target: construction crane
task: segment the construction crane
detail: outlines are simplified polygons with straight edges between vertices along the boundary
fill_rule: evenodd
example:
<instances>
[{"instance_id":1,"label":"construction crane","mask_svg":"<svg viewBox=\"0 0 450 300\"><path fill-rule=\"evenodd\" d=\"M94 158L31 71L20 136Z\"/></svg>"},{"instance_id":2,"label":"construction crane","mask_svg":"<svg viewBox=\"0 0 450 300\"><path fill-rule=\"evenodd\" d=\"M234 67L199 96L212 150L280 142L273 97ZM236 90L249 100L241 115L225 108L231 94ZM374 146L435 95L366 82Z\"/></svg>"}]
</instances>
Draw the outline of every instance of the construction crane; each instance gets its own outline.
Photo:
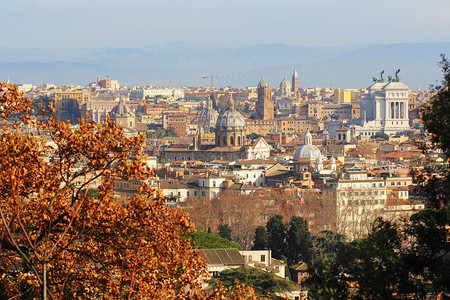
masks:
<instances>
[{"instance_id":1,"label":"construction crane","mask_svg":"<svg viewBox=\"0 0 450 300\"><path fill-rule=\"evenodd\" d=\"M209 78L211 82L211 86L209 87L213 88L214 86L214 78L233 78L238 76L224 76L216 75L212 75L210 76L202 76L203 79Z\"/></svg>"}]
</instances>

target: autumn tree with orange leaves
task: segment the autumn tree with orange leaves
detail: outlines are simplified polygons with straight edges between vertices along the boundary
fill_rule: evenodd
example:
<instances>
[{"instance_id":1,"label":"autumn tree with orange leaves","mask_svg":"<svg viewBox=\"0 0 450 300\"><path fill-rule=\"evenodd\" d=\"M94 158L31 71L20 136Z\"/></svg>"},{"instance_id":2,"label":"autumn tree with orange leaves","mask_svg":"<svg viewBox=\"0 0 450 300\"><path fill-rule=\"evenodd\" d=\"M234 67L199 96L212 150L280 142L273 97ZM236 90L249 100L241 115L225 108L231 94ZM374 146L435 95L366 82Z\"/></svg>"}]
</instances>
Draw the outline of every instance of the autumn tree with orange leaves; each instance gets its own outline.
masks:
<instances>
[{"instance_id":1,"label":"autumn tree with orange leaves","mask_svg":"<svg viewBox=\"0 0 450 300\"><path fill-rule=\"evenodd\" d=\"M130 155L140 150L145 139L141 137L124 138L123 129L108 119L103 124L81 119L78 126L74 128L70 124L53 118L54 111L37 120L30 118L32 102L17 91L17 87L0 82L0 254L0 298L43 299L113 299L222 299L227 295L241 295L243 299L255 299L250 289L240 286L232 293L219 288L207 296L203 290L203 285L207 275L205 263L191 245L188 235L196 229L183 211L166 207L161 196L149 187L146 179L153 174L140 159L131 160ZM141 192L129 199L119 199L114 195L112 187L116 178L141 181ZM90 197L87 192L90 187L98 188L98 197Z\"/></svg>"}]
</instances>

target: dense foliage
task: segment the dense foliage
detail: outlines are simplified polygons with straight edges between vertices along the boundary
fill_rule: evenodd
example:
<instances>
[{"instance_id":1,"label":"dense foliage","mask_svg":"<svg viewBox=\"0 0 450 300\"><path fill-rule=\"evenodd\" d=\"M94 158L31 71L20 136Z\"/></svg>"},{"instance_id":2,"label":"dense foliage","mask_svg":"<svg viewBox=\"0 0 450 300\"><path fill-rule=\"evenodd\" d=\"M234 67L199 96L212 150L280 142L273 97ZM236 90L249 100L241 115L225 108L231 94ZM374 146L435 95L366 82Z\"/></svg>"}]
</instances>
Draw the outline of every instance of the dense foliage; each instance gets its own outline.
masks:
<instances>
[{"instance_id":1,"label":"dense foliage","mask_svg":"<svg viewBox=\"0 0 450 300\"><path fill-rule=\"evenodd\" d=\"M228 240L231 241L232 237L232 230L228 224L222 224L218 226L218 232L219 236Z\"/></svg>"},{"instance_id":2,"label":"dense foliage","mask_svg":"<svg viewBox=\"0 0 450 300\"><path fill-rule=\"evenodd\" d=\"M235 248L242 251L242 247L237 243L230 242L229 240L220 236L211 233L196 231L190 236L195 246L199 249L206 249L229 248Z\"/></svg>"},{"instance_id":3,"label":"dense foliage","mask_svg":"<svg viewBox=\"0 0 450 300\"><path fill-rule=\"evenodd\" d=\"M226 287L233 286L236 279L241 283L253 287L257 295L264 296L270 296L270 299L276 299L276 294L285 291L289 291L291 288L291 283L285 280L277 279L274 273L262 271L257 269L245 269L243 270L231 269L229 270L225 270L219 273L217 277L223 284Z\"/></svg>"},{"instance_id":4,"label":"dense foliage","mask_svg":"<svg viewBox=\"0 0 450 300\"><path fill-rule=\"evenodd\" d=\"M185 299L223 299L225 295L254 299L251 289L238 284L235 290L219 287L207 296L202 287L207 276L206 265L192 246L189 236L195 231L194 225L183 210L167 207L159 193L154 192L146 182L152 173L140 159L130 160L130 154L139 154L143 143L143 136L128 138L124 137L123 129L108 119L102 124L80 119L78 129L72 130L69 123L55 119L52 115L44 115L37 122L30 117L32 102L18 92L16 86L0 83L0 113L2 120L0 131L0 299L20 299ZM117 198L112 188L116 178L141 181L141 192L130 198ZM98 189L94 194L89 188L94 186ZM54 112L52 103L49 110Z\"/></svg>"},{"instance_id":5,"label":"dense foliage","mask_svg":"<svg viewBox=\"0 0 450 300\"><path fill-rule=\"evenodd\" d=\"M265 247L265 235L267 231L267 248L271 250L273 258L282 259L286 258L289 265L293 265L303 261L310 263L311 259L311 251L312 247L311 238L306 219L296 216L292 217L289 223L284 223L282 215L275 215L270 217L270 218L266 225L266 232L261 228L257 228L255 235L257 239L255 245L261 244L257 247L259 248Z\"/></svg>"}]
</instances>

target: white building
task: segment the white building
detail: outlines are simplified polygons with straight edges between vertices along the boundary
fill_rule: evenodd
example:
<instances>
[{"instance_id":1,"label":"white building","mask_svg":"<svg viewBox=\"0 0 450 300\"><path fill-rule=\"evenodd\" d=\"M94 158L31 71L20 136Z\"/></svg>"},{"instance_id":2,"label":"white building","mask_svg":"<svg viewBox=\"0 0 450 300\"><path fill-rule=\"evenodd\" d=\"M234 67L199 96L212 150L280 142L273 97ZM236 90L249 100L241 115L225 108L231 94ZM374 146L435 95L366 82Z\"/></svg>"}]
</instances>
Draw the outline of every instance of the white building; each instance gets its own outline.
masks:
<instances>
[{"instance_id":1,"label":"white building","mask_svg":"<svg viewBox=\"0 0 450 300\"><path fill-rule=\"evenodd\" d=\"M184 90L179 88L174 88L166 87L168 88L147 87L143 87L145 88L141 88L131 91L130 98L137 99L144 99L147 97L152 98L158 96L168 97L172 97L174 99L184 98L185 96Z\"/></svg>"},{"instance_id":2,"label":"white building","mask_svg":"<svg viewBox=\"0 0 450 300\"><path fill-rule=\"evenodd\" d=\"M243 169L239 170L234 170L232 173L242 179L242 181L251 186L258 187L263 187L265 184L265 169Z\"/></svg>"},{"instance_id":3,"label":"white building","mask_svg":"<svg viewBox=\"0 0 450 300\"><path fill-rule=\"evenodd\" d=\"M388 83L380 82L376 82L368 88L368 94L361 94L361 118L362 124L353 126L353 136L372 136L379 132L387 134L395 134L410 129L408 112L409 90L408 86L398 81L397 76Z\"/></svg>"},{"instance_id":4,"label":"white building","mask_svg":"<svg viewBox=\"0 0 450 300\"><path fill-rule=\"evenodd\" d=\"M376 218L383 215L383 211L386 205L387 194L386 183L384 179L380 177L368 177L366 171L350 170L341 178L329 181L323 190L323 195L326 205L329 209L324 217L328 219L330 223L327 229L336 231L346 235L349 240L365 236L369 233L373 222Z\"/></svg>"},{"instance_id":5,"label":"white building","mask_svg":"<svg viewBox=\"0 0 450 300\"><path fill-rule=\"evenodd\" d=\"M253 267L269 272L273 272L277 276L282 278L286 278L286 264L279 260L271 258L271 250L241 250L240 252L246 262L247 265Z\"/></svg>"}]
</instances>

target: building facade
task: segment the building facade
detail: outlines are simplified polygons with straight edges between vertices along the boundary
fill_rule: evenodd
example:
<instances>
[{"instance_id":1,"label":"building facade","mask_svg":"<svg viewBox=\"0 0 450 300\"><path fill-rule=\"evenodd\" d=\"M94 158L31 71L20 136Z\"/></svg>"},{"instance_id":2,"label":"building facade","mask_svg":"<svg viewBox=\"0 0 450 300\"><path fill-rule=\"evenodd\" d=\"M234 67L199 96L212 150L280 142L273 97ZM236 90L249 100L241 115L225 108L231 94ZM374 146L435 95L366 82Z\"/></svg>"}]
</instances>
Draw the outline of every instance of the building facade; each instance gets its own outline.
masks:
<instances>
[{"instance_id":1,"label":"building facade","mask_svg":"<svg viewBox=\"0 0 450 300\"><path fill-rule=\"evenodd\" d=\"M261 80L258 85L257 91L258 95L258 100L255 106L255 119L261 119L265 120L274 118L274 106L272 98L272 93L271 89L265 81L266 80L262 79Z\"/></svg>"},{"instance_id":2,"label":"building facade","mask_svg":"<svg viewBox=\"0 0 450 300\"><path fill-rule=\"evenodd\" d=\"M370 86L367 94L361 94L361 125L357 125L353 127L353 132L354 136L372 136L379 132L387 134L396 134L400 132L410 130L408 109L409 95L409 88L404 84L396 77L388 83L380 82L376 82Z\"/></svg>"}]
</instances>

